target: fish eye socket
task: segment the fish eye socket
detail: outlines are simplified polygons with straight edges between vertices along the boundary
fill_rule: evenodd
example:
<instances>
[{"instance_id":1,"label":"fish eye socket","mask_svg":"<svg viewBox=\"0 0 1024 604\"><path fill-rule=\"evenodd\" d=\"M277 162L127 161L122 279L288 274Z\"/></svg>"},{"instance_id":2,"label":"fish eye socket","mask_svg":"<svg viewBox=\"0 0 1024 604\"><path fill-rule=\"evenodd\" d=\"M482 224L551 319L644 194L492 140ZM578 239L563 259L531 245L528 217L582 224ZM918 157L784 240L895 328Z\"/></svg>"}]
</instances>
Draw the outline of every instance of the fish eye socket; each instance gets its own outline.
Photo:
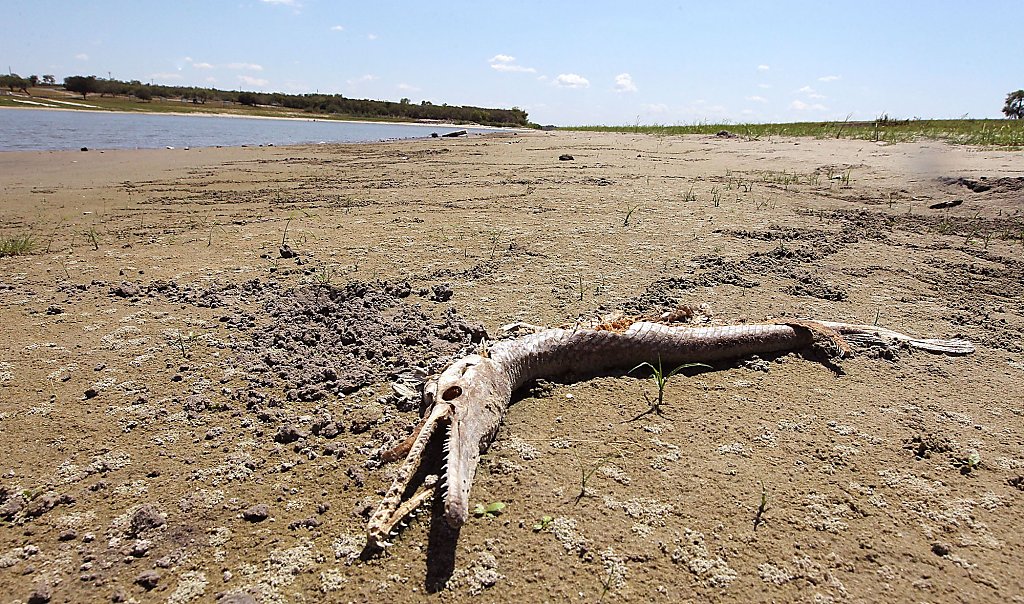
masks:
<instances>
[{"instance_id":1,"label":"fish eye socket","mask_svg":"<svg viewBox=\"0 0 1024 604\"><path fill-rule=\"evenodd\" d=\"M444 391L441 398L445 401L450 401L462 395L462 389L458 386L451 386Z\"/></svg>"}]
</instances>

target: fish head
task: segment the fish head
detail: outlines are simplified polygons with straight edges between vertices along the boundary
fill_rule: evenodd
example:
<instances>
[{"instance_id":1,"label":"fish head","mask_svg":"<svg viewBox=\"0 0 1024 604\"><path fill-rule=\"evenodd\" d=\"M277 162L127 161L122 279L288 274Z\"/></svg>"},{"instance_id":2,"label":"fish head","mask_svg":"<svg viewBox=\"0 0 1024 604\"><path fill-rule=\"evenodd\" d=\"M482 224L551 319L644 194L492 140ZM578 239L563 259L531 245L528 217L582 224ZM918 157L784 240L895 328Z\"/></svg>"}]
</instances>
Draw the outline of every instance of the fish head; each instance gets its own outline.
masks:
<instances>
[{"instance_id":1,"label":"fish head","mask_svg":"<svg viewBox=\"0 0 1024 604\"><path fill-rule=\"evenodd\" d=\"M431 406L443 405L448 407L449 428L444 448L446 456L444 515L449 525L454 528L462 527L468 517L470 492L481 453L488 448L494 437L511 396L511 382L506 372L490 358L474 354L460 359L426 385L424 392L427 404Z\"/></svg>"}]
</instances>

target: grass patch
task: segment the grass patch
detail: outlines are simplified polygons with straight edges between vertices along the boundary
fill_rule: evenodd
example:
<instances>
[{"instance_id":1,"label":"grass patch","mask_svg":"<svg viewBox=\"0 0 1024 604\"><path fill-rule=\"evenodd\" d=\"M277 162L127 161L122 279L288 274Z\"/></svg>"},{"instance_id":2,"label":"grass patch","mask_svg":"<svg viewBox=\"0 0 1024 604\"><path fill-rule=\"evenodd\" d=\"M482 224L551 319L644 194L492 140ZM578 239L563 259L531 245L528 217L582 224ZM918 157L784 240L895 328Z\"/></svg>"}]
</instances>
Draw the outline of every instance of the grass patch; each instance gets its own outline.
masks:
<instances>
[{"instance_id":1,"label":"grass patch","mask_svg":"<svg viewBox=\"0 0 1024 604\"><path fill-rule=\"evenodd\" d=\"M660 135L677 135L694 134L713 135L723 130L728 130L740 133L749 138L790 137L839 138L891 142L906 142L921 138L941 140L956 144L1015 147L1024 147L1024 120L990 119L920 120L899 120L883 116L875 120L865 121L802 122L793 123L759 124L701 123L689 125L667 126L663 125L581 126L564 127L559 129L583 131L641 133Z\"/></svg>"},{"instance_id":2,"label":"grass patch","mask_svg":"<svg viewBox=\"0 0 1024 604\"><path fill-rule=\"evenodd\" d=\"M30 235L24 235L22 236L16 236L0 238L0 257L29 255L37 247L34 238Z\"/></svg>"}]
</instances>

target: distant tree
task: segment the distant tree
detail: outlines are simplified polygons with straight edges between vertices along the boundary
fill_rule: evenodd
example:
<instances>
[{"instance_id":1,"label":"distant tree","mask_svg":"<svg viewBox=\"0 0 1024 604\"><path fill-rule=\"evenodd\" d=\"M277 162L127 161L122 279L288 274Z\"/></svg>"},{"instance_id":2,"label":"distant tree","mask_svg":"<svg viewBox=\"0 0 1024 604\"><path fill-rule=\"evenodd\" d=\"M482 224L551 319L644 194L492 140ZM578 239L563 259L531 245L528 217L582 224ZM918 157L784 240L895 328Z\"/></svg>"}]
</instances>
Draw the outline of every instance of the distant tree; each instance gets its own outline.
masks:
<instances>
[{"instance_id":1,"label":"distant tree","mask_svg":"<svg viewBox=\"0 0 1024 604\"><path fill-rule=\"evenodd\" d=\"M1002 112L1010 119L1024 119L1024 89L1012 92L1007 95L1005 104Z\"/></svg>"},{"instance_id":2,"label":"distant tree","mask_svg":"<svg viewBox=\"0 0 1024 604\"><path fill-rule=\"evenodd\" d=\"M255 107L258 103L258 99L256 95L252 93L247 92L243 92L238 94L238 103Z\"/></svg>"},{"instance_id":3,"label":"distant tree","mask_svg":"<svg viewBox=\"0 0 1024 604\"><path fill-rule=\"evenodd\" d=\"M10 74L6 75L0 76L0 86L7 87L12 92L17 89L28 95L29 80L21 77L17 74Z\"/></svg>"},{"instance_id":4,"label":"distant tree","mask_svg":"<svg viewBox=\"0 0 1024 604\"><path fill-rule=\"evenodd\" d=\"M143 85L139 85L132 88L132 94L137 98L142 101L150 101L153 95L148 87Z\"/></svg>"},{"instance_id":5,"label":"distant tree","mask_svg":"<svg viewBox=\"0 0 1024 604\"><path fill-rule=\"evenodd\" d=\"M45 85L55 85L56 83L55 76L51 74L47 74L42 76L42 83Z\"/></svg>"},{"instance_id":6,"label":"distant tree","mask_svg":"<svg viewBox=\"0 0 1024 604\"><path fill-rule=\"evenodd\" d=\"M39 77L36 75L32 75L27 79L32 87L38 86L39 82Z\"/></svg>"},{"instance_id":7,"label":"distant tree","mask_svg":"<svg viewBox=\"0 0 1024 604\"><path fill-rule=\"evenodd\" d=\"M96 76L69 76L64 79L64 86L67 91L78 93L83 95L83 99L87 99L87 94L98 92L100 88Z\"/></svg>"}]
</instances>

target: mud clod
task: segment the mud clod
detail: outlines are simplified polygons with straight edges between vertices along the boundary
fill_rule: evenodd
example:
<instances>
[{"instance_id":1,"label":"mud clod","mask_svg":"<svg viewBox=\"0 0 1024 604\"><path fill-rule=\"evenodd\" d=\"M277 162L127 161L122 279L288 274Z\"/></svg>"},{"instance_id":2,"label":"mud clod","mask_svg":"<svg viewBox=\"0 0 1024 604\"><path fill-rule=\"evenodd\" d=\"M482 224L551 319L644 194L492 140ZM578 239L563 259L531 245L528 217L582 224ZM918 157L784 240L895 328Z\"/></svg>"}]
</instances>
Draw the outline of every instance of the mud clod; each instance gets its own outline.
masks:
<instances>
[{"instance_id":1,"label":"mud clod","mask_svg":"<svg viewBox=\"0 0 1024 604\"><path fill-rule=\"evenodd\" d=\"M161 578L161 576L159 572L152 570L148 570L140 573L135 579L135 583L139 585L148 591L156 588Z\"/></svg>"},{"instance_id":2,"label":"mud clod","mask_svg":"<svg viewBox=\"0 0 1024 604\"><path fill-rule=\"evenodd\" d=\"M454 294L454 289L447 283L431 286L431 292L430 300L437 302L445 302L451 299Z\"/></svg>"},{"instance_id":3,"label":"mud clod","mask_svg":"<svg viewBox=\"0 0 1024 604\"><path fill-rule=\"evenodd\" d=\"M266 520L270 515L269 505L265 504L256 504L242 512L243 519L249 522L257 523Z\"/></svg>"},{"instance_id":4,"label":"mud clod","mask_svg":"<svg viewBox=\"0 0 1024 604\"><path fill-rule=\"evenodd\" d=\"M48 585L37 585L27 599L28 604L46 604L50 602L52 598L52 588Z\"/></svg>"},{"instance_id":5,"label":"mud clod","mask_svg":"<svg viewBox=\"0 0 1024 604\"><path fill-rule=\"evenodd\" d=\"M916 458L921 459L929 459L933 453L947 453L953 450L953 446L949 439L945 437L941 437L929 434L924 434L912 437L904 442L904 449L911 451Z\"/></svg>"},{"instance_id":6,"label":"mud clod","mask_svg":"<svg viewBox=\"0 0 1024 604\"><path fill-rule=\"evenodd\" d=\"M301 431L293 425L288 424L280 427L274 437L275 441L282 444L288 444L306 437L305 433Z\"/></svg>"},{"instance_id":7,"label":"mud clod","mask_svg":"<svg viewBox=\"0 0 1024 604\"><path fill-rule=\"evenodd\" d=\"M129 535L133 537L138 537L147 531L162 527L166 524L166 516L155 506L151 504L145 504L138 509L133 515L130 521L129 531Z\"/></svg>"}]
</instances>

